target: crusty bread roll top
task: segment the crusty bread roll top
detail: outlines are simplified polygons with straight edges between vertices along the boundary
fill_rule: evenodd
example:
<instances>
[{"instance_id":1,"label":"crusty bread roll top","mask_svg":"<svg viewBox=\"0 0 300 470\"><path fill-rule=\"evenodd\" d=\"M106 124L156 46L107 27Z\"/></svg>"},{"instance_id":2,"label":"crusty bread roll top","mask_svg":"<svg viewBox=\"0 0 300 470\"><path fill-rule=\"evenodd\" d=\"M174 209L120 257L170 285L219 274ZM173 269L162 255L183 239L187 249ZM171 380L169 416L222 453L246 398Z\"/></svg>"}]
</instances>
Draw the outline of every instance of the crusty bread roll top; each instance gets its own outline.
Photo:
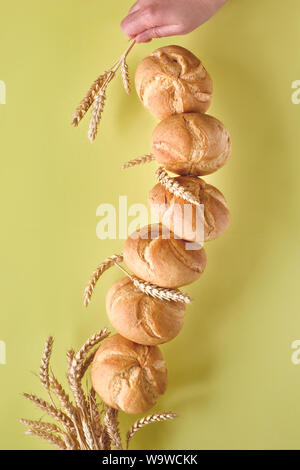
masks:
<instances>
[{"instance_id":1,"label":"crusty bread roll top","mask_svg":"<svg viewBox=\"0 0 300 470\"><path fill-rule=\"evenodd\" d=\"M156 402L157 398L165 392L168 380L166 365L161 352L157 346L145 346L134 343L130 341L118 334L108 338L102 343L97 351L91 367L91 378L93 387L101 398L108 406L125 411L127 413L143 413L152 407Z\"/></svg>"},{"instance_id":2,"label":"crusty bread roll top","mask_svg":"<svg viewBox=\"0 0 300 470\"><path fill-rule=\"evenodd\" d=\"M126 240L123 251L124 262L133 273L141 279L159 286L169 288L176 288L193 282L199 278L205 269L206 261L206 256L203 248L199 247L191 250L187 241L175 238L175 235L160 224L151 224L135 232Z\"/></svg>"},{"instance_id":3,"label":"crusty bread roll top","mask_svg":"<svg viewBox=\"0 0 300 470\"><path fill-rule=\"evenodd\" d=\"M199 176L209 174L214 172L223 166L229 158L231 151L231 138L225 126L217 119L211 116L197 113L185 113L170 117L160 122L156 127L152 135L152 151L158 162L168 170L181 175L188 175Z\"/></svg>"},{"instance_id":4,"label":"crusty bread roll top","mask_svg":"<svg viewBox=\"0 0 300 470\"><path fill-rule=\"evenodd\" d=\"M149 56L142 60L136 71L135 78L135 82L137 93L145 107L158 119L164 119L171 115L186 112L205 112L209 107L213 90L212 81L206 70L198 58L188 50L182 47L173 45L160 48L156 50Z\"/></svg>"},{"instance_id":5,"label":"crusty bread roll top","mask_svg":"<svg viewBox=\"0 0 300 470\"><path fill-rule=\"evenodd\" d=\"M167 342L174 338L180 331L183 325L184 320L185 304L182 302L178 302L158 299L144 293L134 285L132 281L126 276L114 283L110 288L107 294L106 301L106 305L108 316L113 326L121 335L130 340L140 344L149 345L155 345Z\"/></svg>"}]
</instances>

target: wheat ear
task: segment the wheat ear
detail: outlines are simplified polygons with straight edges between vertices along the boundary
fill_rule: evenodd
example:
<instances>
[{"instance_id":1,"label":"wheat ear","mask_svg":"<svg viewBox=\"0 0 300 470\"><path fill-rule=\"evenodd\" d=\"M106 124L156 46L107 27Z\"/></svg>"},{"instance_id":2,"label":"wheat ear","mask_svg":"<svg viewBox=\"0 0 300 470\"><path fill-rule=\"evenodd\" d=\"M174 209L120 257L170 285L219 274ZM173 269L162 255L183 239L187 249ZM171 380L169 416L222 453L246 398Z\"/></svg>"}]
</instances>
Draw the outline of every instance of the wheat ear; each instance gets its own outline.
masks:
<instances>
[{"instance_id":1,"label":"wheat ear","mask_svg":"<svg viewBox=\"0 0 300 470\"><path fill-rule=\"evenodd\" d=\"M166 412L168 413L154 414L150 415L146 417L144 417L134 423L129 430L127 434L127 449L128 449L130 441L137 432L148 424L156 422L160 422L168 420L171 420L179 416L177 414L170 412Z\"/></svg>"},{"instance_id":2,"label":"wheat ear","mask_svg":"<svg viewBox=\"0 0 300 470\"><path fill-rule=\"evenodd\" d=\"M94 141L97 133L99 121L100 121L101 117L103 111L106 98L106 89L101 89L97 96L96 96L93 107L92 114L89 126L88 135L89 140L92 142Z\"/></svg>"},{"instance_id":3,"label":"wheat ear","mask_svg":"<svg viewBox=\"0 0 300 470\"><path fill-rule=\"evenodd\" d=\"M73 115L73 119L72 123L76 128L79 124L79 123L84 116L87 112L93 103L95 98L104 82L107 76L108 72L104 72L106 73L100 75L93 83L85 96L80 103Z\"/></svg>"},{"instance_id":4,"label":"wheat ear","mask_svg":"<svg viewBox=\"0 0 300 470\"><path fill-rule=\"evenodd\" d=\"M84 291L84 306L86 307L88 306L96 284L102 274L108 269L116 263L114 262L122 262L123 258L122 254L120 255L113 255L110 257L105 259L97 268L93 273L89 282Z\"/></svg>"},{"instance_id":5,"label":"wheat ear","mask_svg":"<svg viewBox=\"0 0 300 470\"><path fill-rule=\"evenodd\" d=\"M68 430L71 432L74 432L74 427L73 423L69 417L64 413L60 410L51 405L47 402L43 400L32 394L30 394L24 393L24 397L35 404L38 408L45 412L54 418Z\"/></svg>"},{"instance_id":6,"label":"wheat ear","mask_svg":"<svg viewBox=\"0 0 300 470\"><path fill-rule=\"evenodd\" d=\"M128 66L126 62L126 58L124 58L121 63L121 74L124 88L127 94L130 94L131 90L130 80Z\"/></svg>"},{"instance_id":7,"label":"wheat ear","mask_svg":"<svg viewBox=\"0 0 300 470\"><path fill-rule=\"evenodd\" d=\"M76 403L85 439L85 442L90 450L94 448L95 445L97 445L96 440L93 434L93 431L89 425L89 407L81 385L82 371L82 367L89 351L96 345L109 335L108 331L106 328L93 335L80 349L74 356L69 368L67 375L68 381Z\"/></svg>"},{"instance_id":8,"label":"wheat ear","mask_svg":"<svg viewBox=\"0 0 300 470\"><path fill-rule=\"evenodd\" d=\"M63 431L56 425L51 423L39 421L30 420L26 419L20 419L20 422L30 428L42 431L53 433L60 433Z\"/></svg>"},{"instance_id":9,"label":"wheat ear","mask_svg":"<svg viewBox=\"0 0 300 470\"><path fill-rule=\"evenodd\" d=\"M92 104L94 103L88 134L89 139L93 142L96 136L98 127L103 110L106 97L106 90L108 85L114 77L118 69L121 67L121 73L124 86L127 92L130 93L130 86L128 68L126 61L127 56L135 44L135 40L133 40L127 49L108 71L96 79L76 110L73 116L73 125L77 126Z\"/></svg>"},{"instance_id":10,"label":"wheat ear","mask_svg":"<svg viewBox=\"0 0 300 470\"><path fill-rule=\"evenodd\" d=\"M101 423L101 417L97 403L95 389L91 388L88 399L89 402L91 426L94 431L97 441L100 450L110 450L110 440L108 435Z\"/></svg>"},{"instance_id":11,"label":"wheat ear","mask_svg":"<svg viewBox=\"0 0 300 470\"><path fill-rule=\"evenodd\" d=\"M168 191L176 196L181 198L199 207L200 203L190 191L188 191L173 178L171 178L163 167L159 167L156 171L156 175L160 184L162 184Z\"/></svg>"},{"instance_id":12,"label":"wheat ear","mask_svg":"<svg viewBox=\"0 0 300 470\"><path fill-rule=\"evenodd\" d=\"M122 443L118 426L118 419L117 421L118 414L118 410L115 409L108 406L107 405L106 410L104 416L104 420L105 428L110 439L112 443L116 450L122 450Z\"/></svg>"},{"instance_id":13,"label":"wheat ear","mask_svg":"<svg viewBox=\"0 0 300 470\"><path fill-rule=\"evenodd\" d=\"M163 288L145 281L143 281L130 274L121 266L116 262L114 263L130 278L134 285L144 293L158 299L163 300L178 302L191 303L191 298L186 294L177 289L173 289Z\"/></svg>"},{"instance_id":14,"label":"wheat ear","mask_svg":"<svg viewBox=\"0 0 300 470\"><path fill-rule=\"evenodd\" d=\"M50 391L49 370L49 365L52 351L53 343L53 338L51 335L47 340L45 344L40 367L40 381L47 391L51 402L54 405L51 395Z\"/></svg>"},{"instance_id":15,"label":"wheat ear","mask_svg":"<svg viewBox=\"0 0 300 470\"><path fill-rule=\"evenodd\" d=\"M109 331L105 328L95 334L90 338L84 344L74 356L67 374L68 381L76 403L79 408L82 412L85 417L88 415L88 410L85 396L81 386L82 370L82 366L88 353L94 346L98 344L109 335Z\"/></svg>"},{"instance_id":16,"label":"wheat ear","mask_svg":"<svg viewBox=\"0 0 300 470\"><path fill-rule=\"evenodd\" d=\"M124 164L123 163L122 169L126 169L134 166L147 163L155 160L155 156L152 154L145 154L145 155L129 161Z\"/></svg>"},{"instance_id":17,"label":"wheat ear","mask_svg":"<svg viewBox=\"0 0 300 470\"><path fill-rule=\"evenodd\" d=\"M65 450L68 448L67 447L64 441L60 438L53 434L39 430L35 429L29 429L26 431L26 435L33 435L41 438L45 440L56 447L61 450Z\"/></svg>"}]
</instances>

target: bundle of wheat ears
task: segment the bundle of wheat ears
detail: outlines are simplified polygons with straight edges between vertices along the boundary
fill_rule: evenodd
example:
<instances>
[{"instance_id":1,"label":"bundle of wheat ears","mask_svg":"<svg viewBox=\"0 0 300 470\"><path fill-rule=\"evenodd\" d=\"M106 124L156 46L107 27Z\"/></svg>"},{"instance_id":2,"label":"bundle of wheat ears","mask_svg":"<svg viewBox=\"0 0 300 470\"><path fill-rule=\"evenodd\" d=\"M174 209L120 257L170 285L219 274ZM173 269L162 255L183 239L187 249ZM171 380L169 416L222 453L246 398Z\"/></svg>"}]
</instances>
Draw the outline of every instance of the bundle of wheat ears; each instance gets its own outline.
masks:
<instances>
[{"instance_id":1,"label":"bundle of wheat ears","mask_svg":"<svg viewBox=\"0 0 300 470\"><path fill-rule=\"evenodd\" d=\"M25 393L24 396L43 412L56 421L56 423L37 420L20 419L20 421L28 427L26 434L36 436L46 441L60 450L117 450L128 449L130 441L140 429L151 423L161 422L174 419L177 415L171 412L154 414L141 418L131 426L122 442L122 438L119 430L118 411L98 401L93 387L85 391L82 384L86 373L96 353L95 346L110 335L105 327L89 339L76 354L72 348L67 353L67 377L70 390L73 396L73 401L55 376L50 366L50 361L53 345L53 338L49 337L45 344L40 367L40 381L50 397L48 402L34 395Z\"/></svg>"},{"instance_id":2,"label":"bundle of wheat ears","mask_svg":"<svg viewBox=\"0 0 300 470\"><path fill-rule=\"evenodd\" d=\"M76 128L80 122L92 105L93 105L92 113L89 128L88 137L92 143L95 139L102 115L105 103L107 90L109 84L115 76L118 69L121 68L121 75L124 88L127 94L129 94L131 90L130 81L128 70L128 66L126 60L128 55L135 43L133 40L130 45L117 61L106 71L97 78L92 84L86 95L82 100L74 113L72 123Z\"/></svg>"}]
</instances>

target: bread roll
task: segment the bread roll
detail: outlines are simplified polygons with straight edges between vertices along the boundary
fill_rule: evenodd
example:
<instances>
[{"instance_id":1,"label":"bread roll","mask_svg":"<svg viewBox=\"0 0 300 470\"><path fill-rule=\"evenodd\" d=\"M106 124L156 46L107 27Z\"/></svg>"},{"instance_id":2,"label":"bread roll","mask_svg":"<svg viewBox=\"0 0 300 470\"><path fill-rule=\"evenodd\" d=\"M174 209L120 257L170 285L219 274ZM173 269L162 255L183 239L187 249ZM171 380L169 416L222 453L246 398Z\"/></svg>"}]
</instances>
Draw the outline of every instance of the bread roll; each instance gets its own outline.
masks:
<instances>
[{"instance_id":1,"label":"bread roll","mask_svg":"<svg viewBox=\"0 0 300 470\"><path fill-rule=\"evenodd\" d=\"M157 299L150 296L135 287L132 281L127 276L112 285L107 294L106 301L106 305L108 316L113 326L121 335L130 340L143 345L155 345L164 343L174 338L180 331L184 322L185 303L181 302L177 302Z\"/></svg>"},{"instance_id":2,"label":"bread roll","mask_svg":"<svg viewBox=\"0 0 300 470\"><path fill-rule=\"evenodd\" d=\"M125 338L118 334L110 337L103 342L97 351L91 367L91 378L93 387L104 403L116 409L120 409L127 413L143 413L152 407L156 402L157 398L165 392L167 385L167 368L161 352L157 346L146 346L137 344Z\"/></svg>"},{"instance_id":3,"label":"bread roll","mask_svg":"<svg viewBox=\"0 0 300 470\"><path fill-rule=\"evenodd\" d=\"M218 189L199 178L190 176L174 178L185 190L193 194L198 202L204 205L203 210L183 199L171 193L160 183L156 184L149 194L149 203L151 211L158 218L160 222L178 236L190 241L196 241L199 243L216 239L227 229L230 223L230 214L228 210L226 201L223 195Z\"/></svg>"},{"instance_id":4,"label":"bread roll","mask_svg":"<svg viewBox=\"0 0 300 470\"><path fill-rule=\"evenodd\" d=\"M196 176L210 174L217 170L225 164L229 157L231 152L231 141L230 136L224 125L218 120L212 116L196 113L186 113L169 117L158 124L154 130L152 137L152 151L157 161L161 164L168 170L181 175L192 175Z\"/></svg>"},{"instance_id":5,"label":"bread roll","mask_svg":"<svg viewBox=\"0 0 300 470\"><path fill-rule=\"evenodd\" d=\"M140 63L136 71L135 82L137 92L143 104L153 115L159 119L164 119L171 115L186 112L206 112L210 105L213 87L211 78L198 58L185 48L177 46L167 46L157 49Z\"/></svg>"},{"instance_id":6,"label":"bread roll","mask_svg":"<svg viewBox=\"0 0 300 470\"><path fill-rule=\"evenodd\" d=\"M138 277L144 280L162 287L171 288L179 287L193 282L200 277L205 268L206 262L206 256L203 248L195 249L189 249L188 243L181 239L174 238L174 234L165 234L165 230L160 223L146 226L135 232L126 240L123 252L124 260L129 269Z\"/></svg>"}]
</instances>

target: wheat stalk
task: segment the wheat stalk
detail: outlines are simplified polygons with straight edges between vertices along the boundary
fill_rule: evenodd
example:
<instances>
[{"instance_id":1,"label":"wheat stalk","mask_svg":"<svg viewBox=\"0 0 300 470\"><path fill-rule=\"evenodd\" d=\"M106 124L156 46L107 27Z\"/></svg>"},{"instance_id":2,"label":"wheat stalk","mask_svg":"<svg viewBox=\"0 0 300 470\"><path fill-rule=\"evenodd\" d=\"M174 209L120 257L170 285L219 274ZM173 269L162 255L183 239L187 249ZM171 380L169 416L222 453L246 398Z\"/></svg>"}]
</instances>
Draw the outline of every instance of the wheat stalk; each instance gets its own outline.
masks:
<instances>
[{"instance_id":1,"label":"wheat stalk","mask_svg":"<svg viewBox=\"0 0 300 470\"><path fill-rule=\"evenodd\" d=\"M128 449L130 441L137 432L148 424L156 422L160 422L168 420L171 420L177 417L178 417L178 415L174 413L168 412L166 413L156 414L152 414L146 417L144 417L134 423L129 430L127 434L127 449Z\"/></svg>"},{"instance_id":2,"label":"wheat stalk","mask_svg":"<svg viewBox=\"0 0 300 470\"><path fill-rule=\"evenodd\" d=\"M58 437L53 434L35 429L28 429L25 434L28 435L33 435L41 438L45 440L56 447L61 450L66 450L67 448L66 444L65 443L62 439Z\"/></svg>"},{"instance_id":3,"label":"wheat stalk","mask_svg":"<svg viewBox=\"0 0 300 470\"><path fill-rule=\"evenodd\" d=\"M122 254L120 255L113 255L110 257L105 259L97 268L92 274L91 278L88 283L84 291L84 306L87 307L90 301L96 284L102 274L108 269L116 263L114 262L122 262L123 258Z\"/></svg>"},{"instance_id":4,"label":"wheat stalk","mask_svg":"<svg viewBox=\"0 0 300 470\"><path fill-rule=\"evenodd\" d=\"M118 410L115 409L108 406L106 406L106 410L104 416L104 420L105 428L110 439L112 443L116 450L122 450L122 443L119 430L117 417L118 415Z\"/></svg>"},{"instance_id":5,"label":"wheat stalk","mask_svg":"<svg viewBox=\"0 0 300 470\"><path fill-rule=\"evenodd\" d=\"M92 143L94 141L97 133L99 121L100 121L101 117L103 111L106 98L106 88L104 88L100 90L100 91L97 95L94 102L91 119L90 122L88 133L88 137Z\"/></svg>"},{"instance_id":6,"label":"wheat stalk","mask_svg":"<svg viewBox=\"0 0 300 470\"><path fill-rule=\"evenodd\" d=\"M98 127L102 114L106 97L106 90L108 85L114 77L118 69L121 67L121 74L125 90L129 93L130 91L130 85L128 69L126 59L129 53L135 44L135 40L133 40L127 49L108 71L101 75L94 81L87 94L83 99L73 115L73 125L77 126L90 107L94 103L88 134L89 139L93 142L96 136Z\"/></svg>"},{"instance_id":7,"label":"wheat stalk","mask_svg":"<svg viewBox=\"0 0 300 470\"><path fill-rule=\"evenodd\" d=\"M118 262L114 263L130 278L134 285L144 293L158 299L163 300L178 302L191 303L191 298L186 294L181 292L180 290L176 289L163 288L145 281L143 281L130 274L121 266L120 266Z\"/></svg>"},{"instance_id":8,"label":"wheat stalk","mask_svg":"<svg viewBox=\"0 0 300 470\"><path fill-rule=\"evenodd\" d=\"M130 80L128 66L126 62L126 58L124 58L121 63L121 74L124 88L127 94L130 94L131 90Z\"/></svg>"},{"instance_id":9,"label":"wheat stalk","mask_svg":"<svg viewBox=\"0 0 300 470\"><path fill-rule=\"evenodd\" d=\"M126 169L134 166L147 163L152 161L155 160L155 156L152 154L145 154L145 155L129 161L124 164L123 163L122 169Z\"/></svg>"},{"instance_id":10,"label":"wheat stalk","mask_svg":"<svg viewBox=\"0 0 300 470\"><path fill-rule=\"evenodd\" d=\"M49 396L52 403L53 405L53 402L50 391L49 370L49 364L52 351L53 343L53 337L50 336L47 340L44 347L44 351L42 356L40 370L40 381L47 391Z\"/></svg>"},{"instance_id":11,"label":"wheat stalk","mask_svg":"<svg viewBox=\"0 0 300 470\"><path fill-rule=\"evenodd\" d=\"M73 115L73 119L72 123L76 128L93 103L95 98L104 82L107 76L108 72L104 72L106 73L100 75L93 83L85 96L80 103Z\"/></svg>"},{"instance_id":12,"label":"wheat stalk","mask_svg":"<svg viewBox=\"0 0 300 470\"><path fill-rule=\"evenodd\" d=\"M201 204L200 203L190 191L188 191L173 178L171 178L163 167L159 167L156 171L156 175L160 184L162 184L168 191L176 196L181 198L191 203L192 204L199 206Z\"/></svg>"},{"instance_id":13,"label":"wheat stalk","mask_svg":"<svg viewBox=\"0 0 300 470\"><path fill-rule=\"evenodd\" d=\"M101 423L101 417L97 403L95 389L91 388L88 399L90 408L91 425L94 431L98 445L100 450L110 450L110 440L108 435Z\"/></svg>"},{"instance_id":14,"label":"wheat stalk","mask_svg":"<svg viewBox=\"0 0 300 470\"><path fill-rule=\"evenodd\" d=\"M73 394L76 404L79 410L83 431L88 448L92 449L94 440L92 431L89 427L88 420L89 410L87 401L81 385L82 371L82 366L87 355L90 350L109 335L106 327L89 338L75 355L71 363L67 376L71 390Z\"/></svg>"},{"instance_id":15,"label":"wheat stalk","mask_svg":"<svg viewBox=\"0 0 300 470\"><path fill-rule=\"evenodd\" d=\"M81 368L88 353L94 346L98 344L107 337L111 334L108 332L107 328L103 328L103 329L96 333L90 338L86 341L73 358L70 369L69 368L68 376L72 376L75 378L79 378L81 375Z\"/></svg>"},{"instance_id":16,"label":"wheat stalk","mask_svg":"<svg viewBox=\"0 0 300 470\"><path fill-rule=\"evenodd\" d=\"M33 429L53 433L60 433L63 431L56 425L51 423L39 421L24 419L20 419L20 422Z\"/></svg>"},{"instance_id":17,"label":"wheat stalk","mask_svg":"<svg viewBox=\"0 0 300 470\"><path fill-rule=\"evenodd\" d=\"M32 394L30 394L24 393L24 397L35 404L38 408L45 412L54 418L67 429L73 433L74 429L73 423L69 417L64 413L60 410L51 405L47 402L45 400L41 399L36 396Z\"/></svg>"},{"instance_id":18,"label":"wheat stalk","mask_svg":"<svg viewBox=\"0 0 300 470\"><path fill-rule=\"evenodd\" d=\"M67 352L66 354L67 358L67 370L69 371L75 354L75 352L73 348L70 348Z\"/></svg>"},{"instance_id":19,"label":"wheat stalk","mask_svg":"<svg viewBox=\"0 0 300 470\"><path fill-rule=\"evenodd\" d=\"M79 376L80 380L85 374L87 370L91 364L94 358L97 351L95 350L96 351L92 351L86 358L82 364L80 368Z\"/></svg>"},{"instance_id":20,"label":"wheat stalk","mask_svg":"<svg viewBox=\"0 0 300 470\"><path fill-rule=\"evenodd\" d=\"M60 402L61 408L65 410L70 419L75 420L76 418L76 409L73 405L68 394L65 391L62 386L56 378L52 372L49 377L50 379L50 384L51 388Z\"/></svg>"},{"instance_id":21,"label":"wheat stalk","mask_svg":"<svg viewBox=\"0 0 300 470\"><path fill-rule=\"evenodd\" d=\"M20 422L30 428L29 431L35 431L35 434L42 438L38 433L50 434L53 438L58 436L52 436L58 434L63 437L65 444L67 449L71 450L75 450L79 448L77 442L73 438L56 425L51 423L46 422L29 420L25 419L20 419ZM49 443L55 444L54 441ZM28 430L27 433L28 435Z\"/></svg>"}]
</instances>

